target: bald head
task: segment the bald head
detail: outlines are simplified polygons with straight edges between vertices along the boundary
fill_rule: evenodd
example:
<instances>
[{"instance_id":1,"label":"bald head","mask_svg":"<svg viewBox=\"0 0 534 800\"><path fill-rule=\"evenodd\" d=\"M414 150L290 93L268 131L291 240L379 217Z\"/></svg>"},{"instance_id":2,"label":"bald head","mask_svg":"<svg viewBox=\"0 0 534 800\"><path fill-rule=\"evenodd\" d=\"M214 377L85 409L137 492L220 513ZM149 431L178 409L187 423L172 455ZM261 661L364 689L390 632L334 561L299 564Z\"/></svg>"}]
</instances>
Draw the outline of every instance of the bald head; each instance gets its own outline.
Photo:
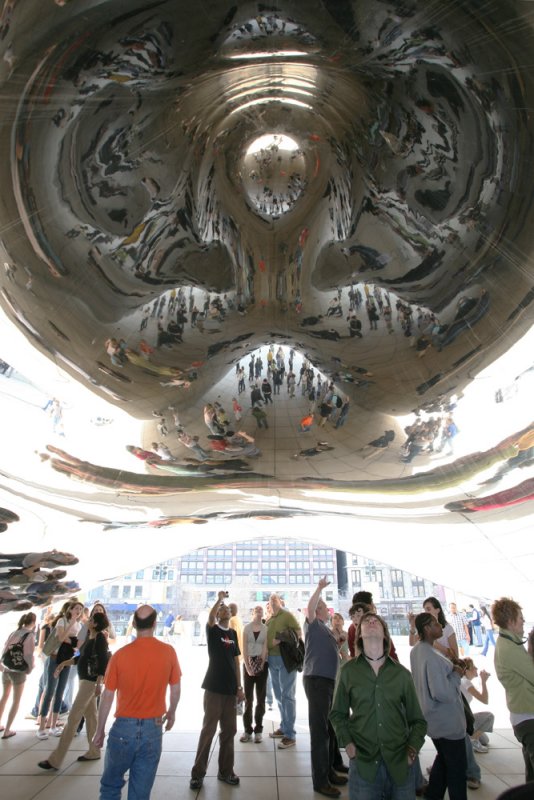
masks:
<instances>
[{"instance_id":1,"label":"bald head","mask_svg":"<svg viewBox=\"0 0 534 800\"><path fill-rule=\"evenodd\" d=\"M155 626L157 618L157 611L149 605L140 605L134 613L134 617L133 624L137 631L143 630L147 631L153 629Z\"/></svg>"}]
</instances>

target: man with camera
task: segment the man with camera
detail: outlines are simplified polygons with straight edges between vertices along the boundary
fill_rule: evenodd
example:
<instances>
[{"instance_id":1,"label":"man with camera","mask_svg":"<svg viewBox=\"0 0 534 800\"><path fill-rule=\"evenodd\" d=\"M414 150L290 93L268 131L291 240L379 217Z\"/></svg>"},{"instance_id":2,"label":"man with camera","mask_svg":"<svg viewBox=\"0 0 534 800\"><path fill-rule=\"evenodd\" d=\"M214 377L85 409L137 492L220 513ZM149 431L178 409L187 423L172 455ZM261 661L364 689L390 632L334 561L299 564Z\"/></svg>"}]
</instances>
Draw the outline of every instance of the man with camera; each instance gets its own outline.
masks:
<instances>
[{"instance_id":1,"label":"man with camera","mask_svg":"<svg viewBox=\"0 0 534 800\"><path fill-rule=\"evenodd\" d=\"M236 632L229 626L231 614L229 606L224 602L229 593L219 590L217 599L209 613L206 630L209 664L202 686L204 690L204 718L197 748L196 758L191 773L190 788L196 791L202 787L207 768L211 746L218 724L220 728L219 737L218 780L233 786L239 785L239 778L234 772L234 738L237 730L236 711L236 703L244 700L243 688L240 683L239 648Z\"/></svg>"}]
</instances>

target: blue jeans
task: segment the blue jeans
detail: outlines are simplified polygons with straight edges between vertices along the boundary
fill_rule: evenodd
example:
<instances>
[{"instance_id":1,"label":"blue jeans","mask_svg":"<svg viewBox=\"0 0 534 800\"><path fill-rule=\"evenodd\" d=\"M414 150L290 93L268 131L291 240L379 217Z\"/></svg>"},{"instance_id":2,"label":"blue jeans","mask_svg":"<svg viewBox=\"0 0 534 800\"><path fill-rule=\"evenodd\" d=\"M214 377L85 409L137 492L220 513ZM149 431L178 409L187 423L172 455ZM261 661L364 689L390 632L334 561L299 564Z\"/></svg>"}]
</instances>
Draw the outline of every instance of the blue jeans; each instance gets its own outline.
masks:
<instances>
[{"instance_id":1,"label":"blue jeans","mask_svg":"<svg viewBox=\"0 0 534 800\"><path fill-rule=\"evenodd\" d=\"M120 717L115 720L109 733L103 773L100 784L100 800L120 800L122 789L126 782L124 776L129 769L128 800L149 800L161 754L163 728L161 718L141 719Z\"/></svg>"},{"instance_id":2,"label":"blue jeans","mask_svg":"<svg viewBox=\"0 0 534 800\"><path fill-rule=\"evenodd\" d=\"M495 647L495 643L494 632L492 629L486 629L486 634L485 638L484 645L481 655L486 656L490 643Z\"/></svg>"},{"instance_id":3,"label":"blue jeans","mask_svg":"<svg viewBox=\"0 0 534 800\"><path fill-rule=\"evenodd\" d=\"M271 676L269 671L268 675L266 687L266 698L268 706L271 707L273 704L273 698L272 681Z\"/></svg>"},{"instance_id":4,"label":"blue jeans","mask_svg":"<svg viewBox=\"0 0 534 800\"><path fill-rule=\"evenodd\" d=\"M296 717L296 683L297 671L288 672L285 667L281 656L275 655L269 655L268 659L269 669L272 681L273 691L279 707L281 718L280 728L285 738L296 739L295 723Z\"/></svg>"},{"instance_id":5,"label":"blue jeans","mask_svg":"<svg viewBox=\"0 0 534 800\"><path fill-rule=\"evenodd\" d=\"M60 711L64 692L71 668L66 666L61 672L58 679L54 677L54 672L58 665L58 663L55 656L50 656L45 663L44 669L45 679L45 689L40 708L40 713L42 717L48 716L51 704L53 713L59 713Z\"/></svg>"},{"instance_id":6,"label":"blue jeans","mask_svg":"<svg viewBox=\"0 0 534 800\"><path fill-rule=\"evenodd\" d=\"M392 781L384 761L380 761L374 782L367 782L358 772L358 758L354 758L350 760L349 779L349 800L381 800L384 796L392 800L413 800L415 796L415 769L413 763L409 769L407 780L403 785L399 786Z\"/></svg>"},{"instance_id":7,"label":"blue jeans","mask_svg":"<svg viewBox=\"0 0 534 800\"><path fill-rule=\"evenodd\" d=\"M474 625L474 623L472 627L473 633L474 645L477 646L482 646L483 642L482 643L481 625Z\"/></svg>"},{"instance_id":8,"label":"blue jeans","mask_svg":"<svg viewBox=\"0 0 534 800\"><path fill-rule=\"evenodd\" d=\"M466 734L465 741L465 746L467 762L467 766L466 775L467 779L481 780L481 770L479 765L475 758L470 736Z\"/></svg>"},{"instance_id":9,"label":"blue jeans","mask_svg":"<svg viewBox=\"0 0 534 800\"><path fill-rule=\"evenodd\" d=\"M458 639L458 645L460 652L460 657L462 657L462 650L463 652L463 656L468 657L470 652L470 649L469 640L465 638L461 639Z\"/></svg>"}]
</instances>

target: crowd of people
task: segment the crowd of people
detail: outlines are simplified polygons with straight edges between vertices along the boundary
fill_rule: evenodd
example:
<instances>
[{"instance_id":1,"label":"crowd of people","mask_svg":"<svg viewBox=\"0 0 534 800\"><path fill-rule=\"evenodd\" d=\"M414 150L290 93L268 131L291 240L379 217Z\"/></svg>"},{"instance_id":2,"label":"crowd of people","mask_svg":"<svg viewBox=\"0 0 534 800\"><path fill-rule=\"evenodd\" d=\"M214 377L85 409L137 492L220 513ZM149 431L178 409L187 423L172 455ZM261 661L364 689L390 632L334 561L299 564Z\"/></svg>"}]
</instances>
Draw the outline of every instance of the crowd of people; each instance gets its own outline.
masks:
<instances>
[{"instance_id":1,"label":"crowd of people","mask_svg":"<svg viewBox=\"0 0 534 800\"><path fill-rule=\"evenodd\" d=\"M237 730L237 706L242 706L242 743L261 743L267 694L273 692L281 723L268 734L282 751L297 744L296 715L296 678L301 671L308 708L312 786L315 792L333 799L341 796L340 787L348 784L350 800L372 797L407 799L418 795L441 800L448 789L450 800L467 800L466 788L479 788L482 774L475 755L488 752L495 717L490 710L472 712L471 703L489 704L488 671L479 670L468 654L471 646L486 648L481 631L489 619L500 629L495 645L495 669L505 691L514 734L523 747L526 783L534 783L534 629L528 637L528 651L524 646L524 620L520 605L508 597L496 601L491 608L470 606L465 612L451 602L447 619L438 597L426 598L421 614L410 614L410 671L400 664L385 620L378 614L371 593L362 590L353 596L348 631L341 613L333 613L321 595L329 584L326 576L320 579L300 619L285 607L283 597L273 592L266 607L254 605L249 623L243 624L236 604L228 601L228 592L221 590L207 616L205 631L208 663L204 679L204 715L190 779L191 790L202 789L215 733L219 730L218 780L234 787L241 782L234 769L234 743ZM59 770L73 739L85 723L88 747L77 761L99 760L104 742L107 720L116 696L115 720L109 732L99 796L104 800L119 797L129 771L129 796L149 798L161 755L162 732L173 728L181 689L181 667L168 635L175 617L166 619L164 641L156 639L157 610L141 604L132 616L133 640L110 656L109 646L117 637L103 605L97 602L90 611L74 596L54 615L47 616L36 637L36 614L25 613L4 644L1 661L3 692L0 702L0 723L12 694L6 725L0 727L3 740L17 735L13 727L27 676L35 666L35 646L43 659L43 679L36 699L38 739L59 738L56 748L37 765L46 772ZM64 726L58 721L73 665L80 679ZM437 753L426 780L418 756L427 735L432 739Z\"/></svg>"}]
</instances>

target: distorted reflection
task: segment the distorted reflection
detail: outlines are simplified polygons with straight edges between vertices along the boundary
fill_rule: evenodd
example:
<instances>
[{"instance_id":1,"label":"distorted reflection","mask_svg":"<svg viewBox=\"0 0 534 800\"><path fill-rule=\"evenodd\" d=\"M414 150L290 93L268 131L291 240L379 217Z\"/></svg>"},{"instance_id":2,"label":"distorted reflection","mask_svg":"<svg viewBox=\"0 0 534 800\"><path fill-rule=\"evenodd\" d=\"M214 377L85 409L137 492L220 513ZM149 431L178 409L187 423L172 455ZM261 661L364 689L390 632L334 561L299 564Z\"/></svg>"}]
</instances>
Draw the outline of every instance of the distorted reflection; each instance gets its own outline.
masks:
<instances>
[{"instance_id":1,"label":"distorted reflection","mask_svg":"<svg viewBox=\"0 0 534 800\"><path fill-rule=\"evenodd\" d=\"M340 426L354 450L372 445L373 478L379 478L386 450L403 445L407 476L422 454L453 450L451 394L460 395L478 373L530 329L532 314L530 166L534 139L528 110L534 101L528 58L534 35L511 0L487 8L452 0L438 20L428 2L279 2L275 8L211 0L183 9L171 1L46 5L30 0L3 8L0 39L3 121L0 131L2 153L1 304L12 321L42 351L80 381L146 420L155 407L201 464L265 455L265 445L254 440L269 431L269 453L283 444L268 397L306 398L295 414L297 428L311 412L315 427ZM297 468L313 455L328 475L341 450L321 436L315 446L291 446ZM157 442L146 462L162 471L195 471L195 466ZM89 476L95 466L74 455L53 460L53 468ZM242 406L244 386L251 394L249 428L236 424L234 401ZM395 416L416 413L421 424L404 437ZM213 391L235 368L236 386L222 401ZM212 438L206 441L191 420L202 409ZM439 408L433 421L420 415L434 404ZM254 361L252 381L246 386L248 360ZM257 353L274 356L259 369ZM169 406L186 425L168 419ZM149 440L131 445L148 451ZM357 424L365 412L366 431Z\"/></svg>"}]
</instances>

